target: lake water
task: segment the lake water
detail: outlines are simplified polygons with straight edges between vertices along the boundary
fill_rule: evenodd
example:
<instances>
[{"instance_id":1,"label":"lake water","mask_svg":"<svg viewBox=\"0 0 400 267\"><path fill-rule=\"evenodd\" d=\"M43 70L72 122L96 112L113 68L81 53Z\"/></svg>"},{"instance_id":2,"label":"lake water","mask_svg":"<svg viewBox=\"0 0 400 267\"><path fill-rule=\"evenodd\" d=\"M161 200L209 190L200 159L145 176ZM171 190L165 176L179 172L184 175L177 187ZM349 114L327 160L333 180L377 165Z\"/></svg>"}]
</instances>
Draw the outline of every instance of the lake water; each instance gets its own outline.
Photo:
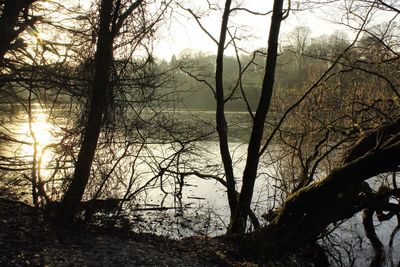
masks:
<instances>
[{"instance_id":1,"label":"lake water","mask_svg":"<svg viewBox=\"0 0 400 267\"><path fill-rule=\"evenodd\" d=\"M223 234L229 221L229 209L226 198L226 191L223 185L213 179L202 179L190 174L184 178L184 186L181 195L175 194L179 188L179 175L171 173L165 173L160 177L160 168L168 168L173 171L188 172L197 171L203 174L222 174L222 168L217 141L207 141L193 142L188 149L192 152L183 154L177 159L173 157L180 148L179 144L173 143L165 143L161 144L154 140L144 145L140 143L132 145L130 152L120 161L113 174L119 177L131 178L134 183L130 191L142 191L134 195L130 208L136 210L130 214L134 217L141 217L137 224L139 230L169 235L176 238L188 236L195 234L214 235ZM14 116L5 119L3 126L4 132L13 138L0 152L5 159L12 157L16 158L11 167L23 173L27 176L32 177L32 165L36 165L36 175L43 181L51 180L47 185L47 192L55 192L50 196L55 198L59 196L56 191L62 185L61 178L72 174L73 164L69 162L62 165L58 162L60 142L68 132L66 128L72 119L58 115L55 121L49 119L49 109L44 108L37 104L32 106L32 118L30 123L28 114L22 109L16 111ZM254 205L255 211L260 215L265 212L269 196L266 187L267 179L258 179L254 197L256 201ZM240 177L244 166L244 157L247 147L242 143L238 141L230 144L234 164L235 177ZM113 167L122 152L116 151L111 160L103 159L94 162L94 166L99 169L94 176L104 176L105 169ZM122 197L126 193L127 185L120 182L114 189L118 197ZM203 119L212 120L215 115L211 112L204 112ZM230 118L243 117L244 113L236 112L230 112ZM30 201L30 187L27 185L27 200ZM141 190L150 180L154 180L145 189ZM169 208L163 212L156 209L161 207ZM243 124L235 123L241 128L247 127ZM262 172L269 172L268 168L261 168ZM53 114L63 110L52 110ZM36 144L36 155L34 155L34 148Z\"/></svg>"},{"instance_id":2,"label":"lake water","mask_svg":"<svg viewBox=\"0 0 400 267\"><path fill-rule=\"evenodd\" d=\"M129 216L135 221L135 230L145 232L167 235L174 238L180 238L192 235L217 236L224 233L229 221L229 208L227 204L225 188L218 182L212 179L201 179L193 175L184 177L184 186L181 195L177 194L180 176L173 173L160 174L160 168L168 168L182 172L198 171L202 173L222 174L218 143L214 141L194 142L190 149L192 153L183 154L178 160L175 155L180 148L177 144L171 143L133 144L129 156L121 160L112 174L125 181L115 179L117 185L114 190L121 198L130 184L126 180L131 179L132 183L131 191L141 191L135 195L127 208L130 208ZM49 111L36 104L32 110L32 119L30 124L26 112L21 111L10 117L3 118L2 128L1 132L12 138L2 145L0 165L19 170L10 172L15 175L32 175L32 165L36 164L36 175L45 181L51 179L47 186L52 197L58 197L57 189L63 182L59 179L66 175L70 175L73 169L72 161L61 165L57 160L60 150L54 145L61 141L72 118L60 118L55 121L49 121ZM355 266L364 266L368 263L373 251L363 231L360 214L349 220L334 231L332 238L342 247L336 251L356 258ZM261 166L259 171L260 175L255 186L253 208L259 219L273 204L275 182L267 177L277 175L273 164ZM230 144L234 165L235 177L241 177L247 146L238 140ZM382 223L376 222L378 235L387 247L392 230L396 227L397 221L393 220ZM386 252L393 257L387 259L386 266L391 266L391 260L395 263L399 261L400 239L398 234L394 241L393 248L394 253ZM104 170L116 164L115 158L109 162L105 160L94 163L101 170L104 163ZM96 172L96 175L104 175L105 170ZM168 209L162 211L158 210L161 206ZM147 184L147 190L139 190ZM122 153L118 151L112 156L117 156ZM36 143L36 153L34 157L34 147ZM350 246L354 249L346 251ZM76 147L70 150L76 152ZM263 161L268 162L267 156ZM233 116L241 114L230 114Z\"/></svg>"}]
</instances>

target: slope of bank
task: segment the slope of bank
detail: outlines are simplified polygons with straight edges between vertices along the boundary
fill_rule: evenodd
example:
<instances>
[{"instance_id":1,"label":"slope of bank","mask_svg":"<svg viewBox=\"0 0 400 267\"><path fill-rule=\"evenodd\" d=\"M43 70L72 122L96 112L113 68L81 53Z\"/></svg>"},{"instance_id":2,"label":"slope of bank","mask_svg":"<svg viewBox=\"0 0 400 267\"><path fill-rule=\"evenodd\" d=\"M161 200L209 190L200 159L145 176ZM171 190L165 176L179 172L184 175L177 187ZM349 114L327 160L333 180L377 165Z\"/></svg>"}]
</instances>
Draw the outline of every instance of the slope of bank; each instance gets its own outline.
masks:
<instances>
[{"instance_id":1,"label":"slope of bank","mask_svg":"<svg viewBox=\"0 0 400 267\"><path fill-rule=\"evenodd\" d=\"M256 264L256 259L246 259L233 247L237 247L226 240L219 238L206 239L201 237L193 237L180 240L175 240L151 234L135 233L127 229L93 226L76 225L67 227L62 227L46 221L34 208L23 202L0 198L0 266L114 266L238 266L246 267L265 266L261 263ZM271 266L320 266L315 263L315 255L304 250L302 252L285 258L282 262L276 263Z\"/></svg>"},{"instance_id":2,"label":"slope of bank","mask_svg":"<svg viewBox=\"0 0 400 267\"><path fill-rule=\"evenodd\" d=\"M219 258L208 245L206 241L197 239L183 241L177 241L148 234L137 234L119 229L106 229L98 227L85 227L81 226L67 227L60 227L46 223L41 215L36 213L34 208L22 202L0 199L0 266L225 266L224 260Z\"/></svg>"}]
</instances>

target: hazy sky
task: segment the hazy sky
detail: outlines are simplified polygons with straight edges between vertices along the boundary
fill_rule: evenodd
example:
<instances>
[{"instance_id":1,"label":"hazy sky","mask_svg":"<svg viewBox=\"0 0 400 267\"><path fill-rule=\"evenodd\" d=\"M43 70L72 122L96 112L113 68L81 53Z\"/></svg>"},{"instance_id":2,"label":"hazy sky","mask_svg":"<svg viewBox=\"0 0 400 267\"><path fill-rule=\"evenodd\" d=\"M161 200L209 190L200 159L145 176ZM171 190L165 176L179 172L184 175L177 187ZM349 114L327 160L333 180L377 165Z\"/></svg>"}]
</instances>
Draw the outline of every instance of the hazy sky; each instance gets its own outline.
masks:
<instances>
[{"instance_id":1,"label":"hazy sky","mask_svg":"<svg viewBox=\"0 0 400 267\"><path fill-rule=\"evenodd\" d=\"M186 11L180 8L175 5L172 12L169 12L161 27L157 33L157 39L154 45L154 53L156 57L167 60L171 59L172 55L177 55L186 49L208 53L215 54L217 49L216 45L200 28L193 17ZM347 1L338 1L331 5L326 4L307 10L303 4L298 5L297 2L304 3L308 1L301 0L292 0L293 4L292 9L299 8L304 11L291 11L289 18L282 23L280 39L284 41L296 26L305 26L310 28L312 37L320 36L325 34L329 35L338 30L344 31L349 29L329 21L340 21L344 13L338 11L337 3L344 3ZM270 21L271 16L258 16L242 11L231 16L229 24L232 28L237 30L238 36L245 37L237 44L246 51L250 52L258 48L266 48ZM217 4L222 8L224 4L225 0L180 0L179 2L183 7L192 9L196 14L200 14L202 23L207 30L213 35L215 39L218 39L222 12L217 10L210 12L207 2ZM272 10L272 0L233 0L232 9L239 5L256 12L265 13ZM88 5L92 0L65 0L77 4L79 1L82 6ZM225 54L234 55L233 49L228 49ZM348 31L347 33L352 39L352 33Z\"/></svg>"},{"instance_id":2,"label":"hazy sky","mask_svg":"<svg viewBox=\"0 0 400 267\"><path fill-rule=\"evenodd\" d=\"M161 39L156 43L154 51L157 57L169 60L173 54L177 55L183 50L188 48L216 54L217 46L200 28L188 12L181 10L170 19L168 23L164 23L162 28L159 33ZM249 51L266 46L271 16L258 16L252 15L246 12L238 12L230 21L230 26L241 25L244 29L238 30L238 34L248 37L246 41L241 41L241 46ZM285 38L295 26L308 26L312 31L313 36L332 33L340 27L321 18L328 18L322 9L312 11L304 11L291 13L288 19L283 22L281 33L281 38ZM215 39L218 39L221 16L221 12L213 12L215 13L201 19L204 27L208 29ZM242 6L255 11L263 13L272 10L272 1L248 0L242 1ZM200 12L206 9L204 3L208 3L205 1L182 1L184 6ZM226 54L233 54L233 50L228 50ZM223 3L225 1L210 1Z\"/></svg>"}]
</instances>

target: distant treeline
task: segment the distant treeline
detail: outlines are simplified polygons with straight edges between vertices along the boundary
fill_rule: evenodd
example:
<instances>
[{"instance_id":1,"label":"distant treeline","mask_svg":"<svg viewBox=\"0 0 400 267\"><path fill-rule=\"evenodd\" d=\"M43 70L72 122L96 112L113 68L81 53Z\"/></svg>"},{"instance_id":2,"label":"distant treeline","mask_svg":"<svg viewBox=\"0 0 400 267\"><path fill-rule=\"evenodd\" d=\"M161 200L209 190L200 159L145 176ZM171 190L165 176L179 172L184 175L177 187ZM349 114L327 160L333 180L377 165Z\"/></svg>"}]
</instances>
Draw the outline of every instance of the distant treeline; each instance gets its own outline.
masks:
<instances>
[{"instance_id":1,"label":"distant treeline","mask_svg":"<svg viewBox=\"0 0 400 267\"><path fill-rule=\"evenodd\" d=\"M310 83L330 65L330 61L334 60L350 43L345 33L337 32L329 36L323 36L316 38L309 38L310 31L308 28L298 27L285 39L285 45L281 47L280 54L278 58L276 77L275 83L277 92L288 91L299 89ZM170 89L176 90L179 100L179 107L184 108L206 110L215 110L215 102L212 87L214 83L214 78L216 56L199 51L187 49L177 55L173 55L170 61L156 60L155 63L161 72L167 72L172 82ZM245 111L246 107L243 96L244 94L249 104L253 108L257 105L264 69L266 54L265 49L260 49L246 55L224 57L224 76L226 95L229 100L226 105L226 110L237 111ZM242 75L240 84L237 80ZM363 42L359 42L360 47Z\"/></svg>"}]
</instances>

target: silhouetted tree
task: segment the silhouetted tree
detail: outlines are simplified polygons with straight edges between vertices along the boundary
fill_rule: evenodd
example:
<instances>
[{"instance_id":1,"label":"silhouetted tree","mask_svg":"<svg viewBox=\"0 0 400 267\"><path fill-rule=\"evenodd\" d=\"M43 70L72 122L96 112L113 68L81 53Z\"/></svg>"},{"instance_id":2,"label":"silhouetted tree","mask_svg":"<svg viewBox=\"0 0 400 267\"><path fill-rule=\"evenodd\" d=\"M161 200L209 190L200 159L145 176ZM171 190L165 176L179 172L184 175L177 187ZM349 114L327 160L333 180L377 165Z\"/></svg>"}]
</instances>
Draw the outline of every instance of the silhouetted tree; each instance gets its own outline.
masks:
<instances>
[{"instance_id":1,"label":"silhouetted tree","mask_svg":"<svg viewBox=\"0 0 400 267\"><path fill-rule=\"evenodd\" d=\"M19 38L20 34L24 32L27 28L31 28L35 29L35 24L39 18L31 15L30 10L33 3L39 0L5 0L0 2L0 26L1 24L0 33L0 66L4 65L4 57L6 53L12 50L23 49L24 45L23 39Z\"/></svg>"},{"instance_id":2,"label":"silhouetted tree","mask_svg":"<svg viewBox=\"0 0 400 267\"><path fill-rule=\"evenodd\" d=\"M113 46L114 41L124 24L126 19L142 4L141 0L136 1L128 5L127 9L122 11L121 0L112 1L102 0L99 13L99 31L97 39L97 44L94 67L94 78L90 98L90 107L86 125L84 131L82 144L80 148L73 178L63 198L61 209L61 215L64 221L72 221L76 213L89 179L91 167L93 160L105 113L110 102L109 98L112 91L111 76L111 68L114 58L113 54L114 50Z\"/></svg>"}]
</instances>

